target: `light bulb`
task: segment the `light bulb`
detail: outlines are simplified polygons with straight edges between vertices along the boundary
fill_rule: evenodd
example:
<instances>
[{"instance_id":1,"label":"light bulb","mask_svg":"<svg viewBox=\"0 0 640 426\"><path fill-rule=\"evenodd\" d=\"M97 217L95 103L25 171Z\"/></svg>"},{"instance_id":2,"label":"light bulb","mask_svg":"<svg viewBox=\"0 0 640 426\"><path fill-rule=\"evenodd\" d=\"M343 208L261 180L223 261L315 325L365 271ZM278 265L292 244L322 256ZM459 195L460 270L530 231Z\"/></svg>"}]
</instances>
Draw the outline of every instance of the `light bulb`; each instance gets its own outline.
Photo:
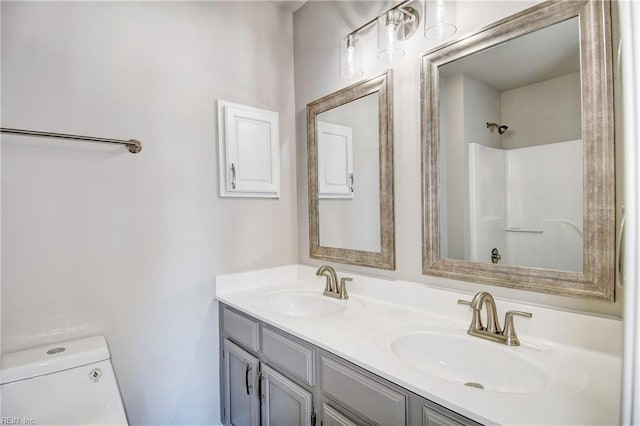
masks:
<instances>
[{"instance_id":1,"label":"light bulb","mask_svg":"<svg viewBox=\"0 0 640 426\"><path fill-rule=\"evenodd\" d=\"M347 49L347 66L349 75L352 76L355 72L355 47L351 46L350 45Z\"/></svg>"},{"instance_id":2,"label":"light bulb","mask_svg":"<svg viewBox=\"0 0 640 426\"><path fill-rule=\"evenodd\" d=\"M437 0L436 3L436 22L440 23L444 22L444 18L447 10L447 7L444 1L445 0Z\"/></svg>"},{"instance_id":3,"label":"light bulb","mask_svg":"<svg viewBox=\"0 0 640 426\"><path fill-rule=\"evenodd\" d=\"M378 24L378 58L389 63L403 57L405 52L401 47L401 38L404 33L404 14L398 10L390 10L379 17Z\"/></svg>"},{"instance_id":4,"label":"light bulb","mask_svg":"<svg viewBox=\"0 0 640 426\"><path fill-rule=\"evenodd\" d=\"M396 46L396 29L393 23L389 23L386 28L387 38L387 48L390 49L394 49Z\"/></svg>"},{"instance_id":5,"label":"light bulb","mask_svg":"<svg viewBox=\"0 0 640 426\"><path fill-rule=\"evenodd\" d=\"M364 73L362 68L361 55L360 49L357 48L357 43L359 39L357 34L349 34L341 41L341 77L347 79L353 79L362 76Z\"/></svg>"}]
</instances>

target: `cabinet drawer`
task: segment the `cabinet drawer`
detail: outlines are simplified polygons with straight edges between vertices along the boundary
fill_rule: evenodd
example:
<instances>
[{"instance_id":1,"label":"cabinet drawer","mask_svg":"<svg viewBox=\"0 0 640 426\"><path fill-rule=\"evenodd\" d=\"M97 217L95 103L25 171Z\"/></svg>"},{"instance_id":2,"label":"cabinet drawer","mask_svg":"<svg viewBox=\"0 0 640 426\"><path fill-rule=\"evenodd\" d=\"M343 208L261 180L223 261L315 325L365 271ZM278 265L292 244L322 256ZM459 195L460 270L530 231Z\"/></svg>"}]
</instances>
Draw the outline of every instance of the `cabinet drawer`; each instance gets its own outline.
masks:
<instances>
[{"instance_id":1,"label":"cabinet drawer","mask_svg":"<svg viewBox=\"0 0 640 426\"><path fill-rule=\"evenodd\" d=\"M323 406L323 415L322 426L357 426L357 423L353 422L345 416L330 406L325 403Z\"/></svg>"},{"instance_id":2,"label":"cabinet drawer","mask_svg":"<svg viewBox=\"0 0 640 426\"><path fill-rule=\"evenodd\" d=\"M336 360L322 355L321 360L321 386L322 392L365 418L377 424L384 425L406 425L406 396L372 379Z\"/></svg>"},{"instance_id":3,"label":"cabinet drawer","mask_svg":"<svg viewBox=\"0 0 640 426\"><path fill-rule=\"evenodd\" d=\"M423 407L423 426L462 426L462 424L444 415L434 411L426 407Z\"/></svg>"},{"instance_id":4,"label":"cabinet drawer","mask_svg":"<svg viewBox=\"0 0 640 426\"><path fill-rule=\"evenodd\" d=\"M422 405L422 426L481 426L480 424L459 414L445 408L423 398Z\"/></svg>"},{"instance_id":5,"label":"cabinet drawer","mask_svg":"<svg viewBox=\"0 0 640 426\"><path fill-rule=\"evenodd\" d=\"M258 339L258 323L232 311L227 308L223 308L223 330L230 339L256 352L259 350Z\"/></svg>"},{"instance_id":6,"label":"cabinet drawer","mask_svg":"<svg viewBox=\"0 0 640 426\"><path fill-rule=\"evenodd\" d=\"M311 386L315 385L313 354L313 349L285 336L273 329L262 326L261 352L271 363L288 372Z\"/></svg>"}]
</instances>

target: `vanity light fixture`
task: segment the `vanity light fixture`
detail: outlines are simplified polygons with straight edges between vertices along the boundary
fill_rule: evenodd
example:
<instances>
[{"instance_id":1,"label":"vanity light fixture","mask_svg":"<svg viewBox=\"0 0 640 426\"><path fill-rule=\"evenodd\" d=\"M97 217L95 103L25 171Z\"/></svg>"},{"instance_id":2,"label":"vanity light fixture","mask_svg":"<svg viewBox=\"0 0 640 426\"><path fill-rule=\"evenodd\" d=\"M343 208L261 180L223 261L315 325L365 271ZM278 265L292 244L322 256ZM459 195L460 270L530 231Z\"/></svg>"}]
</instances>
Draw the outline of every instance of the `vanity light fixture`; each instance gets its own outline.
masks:
<instances>
[{"instance_id":1,"label":"vanity light fixture","mask_svg":"<svg viewBox=\"0 0 640 426\"><path fill-rule=\"evenodd\" d=\"M362 60L361 49L358 48L359 37L357 33L350 33L341 41L341 77L347 79L352 79L361 77L364 73L362 66Z\"/></svg>"},{"instance_id":2,"label":"vanity light fixture","mask_svg":"<svg viewBox=\"0 0 640 426\"><path fill-rule=\"evenodd\" d=\"M378 22L378 58L387 63L391 63L403 57L405 53L402 44L414 34L420 22L420 14L417 9L408 5L420 0L405 0L385 11L378 17L372 19L350 33L341 40L341 51L340 72L342 78L351 79L360 77L364 74L359 43L359 34Z\"/></svg>"},{"instance_id":3,"label":"vanity light fixture","mask_svg":"<svg viewBox=\"0 0 640 426\"><path fill-rule=\"evenodd\" d=\"M457 31L456 20L456 5L454 0L425 0L425 25L424 34L425 38L433 40L442 40L453 35Z\"/></svg>"}]
</instances>

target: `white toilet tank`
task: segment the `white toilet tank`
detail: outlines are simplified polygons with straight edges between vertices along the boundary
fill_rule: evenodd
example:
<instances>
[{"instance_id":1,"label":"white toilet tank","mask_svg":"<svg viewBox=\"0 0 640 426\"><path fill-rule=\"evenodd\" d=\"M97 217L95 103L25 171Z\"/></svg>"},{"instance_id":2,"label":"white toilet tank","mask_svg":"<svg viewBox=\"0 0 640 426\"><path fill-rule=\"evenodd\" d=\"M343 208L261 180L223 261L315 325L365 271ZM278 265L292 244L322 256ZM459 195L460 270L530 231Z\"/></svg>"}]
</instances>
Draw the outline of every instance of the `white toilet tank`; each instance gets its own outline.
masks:
<instances>
[{"instance_id":1,"label":"white toilet tank","mask_svg":"<svg viewBox=\"0 0 640 426\"><path fill-rule=\"evenodd\" d=\"M38 425L69 425L73 424L92 425L128 425L127 420L111 362L108 347L104 337L97 336L2 355L1 376L1 413L3 424Z\"/></svg>"}]
</instances>

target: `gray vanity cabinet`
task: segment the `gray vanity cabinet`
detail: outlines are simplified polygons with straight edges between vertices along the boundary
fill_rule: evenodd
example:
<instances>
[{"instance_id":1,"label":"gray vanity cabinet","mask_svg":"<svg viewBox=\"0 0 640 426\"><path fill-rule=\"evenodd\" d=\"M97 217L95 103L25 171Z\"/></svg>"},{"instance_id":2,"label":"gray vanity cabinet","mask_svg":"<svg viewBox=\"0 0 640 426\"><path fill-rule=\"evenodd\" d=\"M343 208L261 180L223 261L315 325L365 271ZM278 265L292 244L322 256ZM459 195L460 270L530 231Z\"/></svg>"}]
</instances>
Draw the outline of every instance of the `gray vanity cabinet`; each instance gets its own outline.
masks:
<instances>
[{"instance_id":1,"label":"gray vanity cabinet","mask_svg":"<svg viewBox=\"0 0 640 426\"><path fill-rule=\"evenodd\" d=\"M226 306L222 305L220 314L223 351L222 367L224 379L222 383L224 425L305 426L353 426L358 425L411 426L469 426L478 424L471 420L432 402L335 355L272 326L268 325Z\"/></svg>"},{"instance_id":2,"label":"gray vanity cabinet","mask_svg":"<svg viewBox=\"0 0 640 426\"><path fill-rule=\"evenodd\" d=\"M315 422L315 410L313 404L314 362L314 350L312 346L264 325L256 320L226 307L222 307L220 317L222 326L221 335L223 348L222 367L222 375L223 423L230 426L290 426L313 426Z\"/></svg>"},{"instance_id":3,"label":"gray vanity cabinet","mask_svg":"<svg viewBox=\"0 0 640 426\"><path fill-rule=\"evenodd\" d=\"M259 360L230 341L225 339L223 349L223 371L225 392L224 399L225 424L237 426L258 426L260 422L260 399L255 385L257 372L259 367Z\"/></svg>"}]
</instances>

